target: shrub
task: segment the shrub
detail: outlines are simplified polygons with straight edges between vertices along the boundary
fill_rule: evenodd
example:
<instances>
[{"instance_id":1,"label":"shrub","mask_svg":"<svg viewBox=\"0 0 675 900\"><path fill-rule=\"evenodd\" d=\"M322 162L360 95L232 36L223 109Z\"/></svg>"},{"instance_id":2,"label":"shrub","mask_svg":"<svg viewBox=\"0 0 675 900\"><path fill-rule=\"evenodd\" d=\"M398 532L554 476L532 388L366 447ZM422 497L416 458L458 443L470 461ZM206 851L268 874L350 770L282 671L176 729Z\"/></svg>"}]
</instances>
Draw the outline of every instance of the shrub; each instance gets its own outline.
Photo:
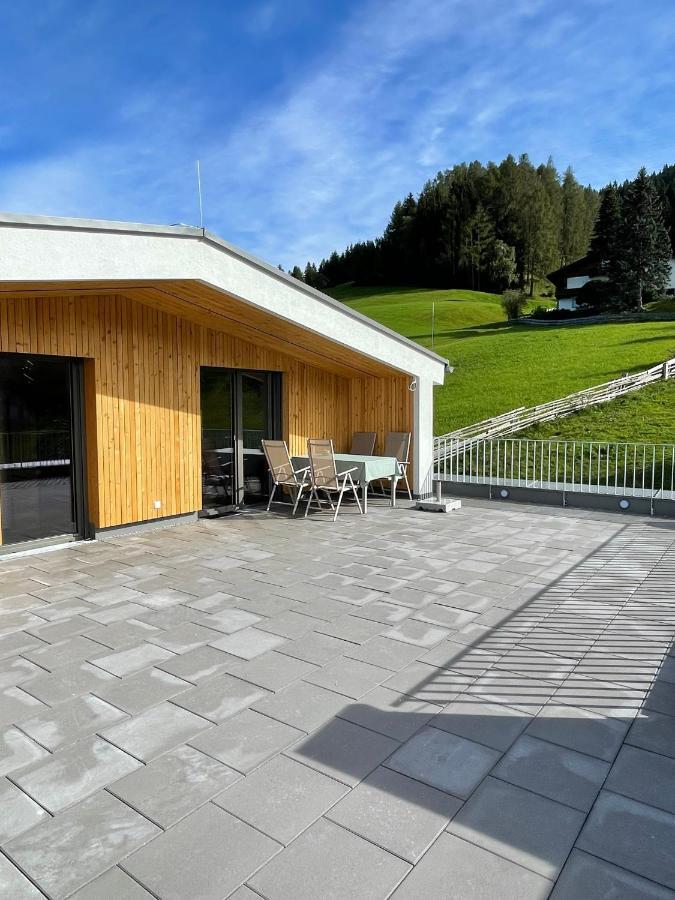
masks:
<instances>
[{"instance_id":1,"label":"shrub","mask_svg":"<svg viewBox=\"0 0 675 900\"><path fill-rule=\"evenodd\" d=\"M515 320L521 317L525 309L527 302L527 297L524 291L518 290L507 290L502 294L501 301L501 305L509 321Z\"/></svg>"}]
</instances>

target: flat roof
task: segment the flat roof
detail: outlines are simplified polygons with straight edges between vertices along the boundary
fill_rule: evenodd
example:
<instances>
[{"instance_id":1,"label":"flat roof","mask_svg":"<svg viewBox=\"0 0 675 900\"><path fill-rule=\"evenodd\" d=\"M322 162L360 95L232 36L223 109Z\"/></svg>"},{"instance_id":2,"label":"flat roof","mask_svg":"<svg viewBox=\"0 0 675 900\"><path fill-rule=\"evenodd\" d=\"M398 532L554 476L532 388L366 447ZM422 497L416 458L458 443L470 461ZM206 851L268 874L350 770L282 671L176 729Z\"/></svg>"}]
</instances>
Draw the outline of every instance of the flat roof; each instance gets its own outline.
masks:
<instances>
[{"instance_id":1,"label":"flat roof","mask_svg":"<svg viewBox=\"0 0 675 900\"><path fill-rule=\"evenodd\" d=\"M5 226L49 229L67 231L82 231L164 236L204 241L221 248L236 257L278 279L286 282L317 300L401 343L419 353L448 367L448 360L410 339L353 309L341 302L293 277L287 273L232 244L206 229L181 223L173 225L163 225L105 220L20 214L0 211L0 227Z\"/></svg>"}]
</instances>

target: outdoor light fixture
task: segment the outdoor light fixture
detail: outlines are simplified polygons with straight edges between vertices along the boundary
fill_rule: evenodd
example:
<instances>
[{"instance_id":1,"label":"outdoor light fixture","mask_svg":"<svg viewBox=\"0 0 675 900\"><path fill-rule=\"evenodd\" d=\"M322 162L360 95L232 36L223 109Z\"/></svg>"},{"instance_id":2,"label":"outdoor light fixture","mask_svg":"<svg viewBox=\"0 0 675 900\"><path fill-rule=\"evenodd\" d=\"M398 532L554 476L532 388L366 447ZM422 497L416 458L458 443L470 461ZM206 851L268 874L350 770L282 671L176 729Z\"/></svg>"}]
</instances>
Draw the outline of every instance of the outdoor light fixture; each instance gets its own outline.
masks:
<instances>
[{"instance_id":1,"label":"outdoor light fixture","mask_svg":"<svg viewBox=\"0 0 675 900\"><path fill-rule=\"evenodd\" d=\"M620 500L618 505L622 510L626 510L630 508L630 502L629 500L624 498Z\"/></svg>"},{"instance_id":2,"label":"outdoor light fixture","mask_svg":"<svg viewBox=\"0 0 675 900\"><path fill-rule=\"evenodd\" d=\"M500 491L500 497L503 499L507 499L510 495L509 489L503 488Z\"/></svg>"}]
</instances>

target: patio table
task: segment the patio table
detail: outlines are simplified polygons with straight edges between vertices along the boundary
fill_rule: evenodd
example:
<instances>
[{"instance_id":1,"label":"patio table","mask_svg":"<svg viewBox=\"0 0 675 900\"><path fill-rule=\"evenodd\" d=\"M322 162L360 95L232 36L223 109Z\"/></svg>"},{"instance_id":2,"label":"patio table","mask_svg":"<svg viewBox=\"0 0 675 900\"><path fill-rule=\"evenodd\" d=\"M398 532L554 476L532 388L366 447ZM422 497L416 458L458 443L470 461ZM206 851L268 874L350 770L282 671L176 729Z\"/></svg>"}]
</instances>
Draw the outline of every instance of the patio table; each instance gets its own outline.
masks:
<instances>
[{"instance_id":1,"label":"patio table","mask_svg":"<svg viewBox=\"0 0 675 900\"><path fill-rule=\"evenodd\" d=\"M338 474L355 467L356 471L352 475L353 480L362 487L364 513L367 513L367 500L368 486L370 482L382 479L389 479L391 483L391 496L390 505L395 508L396 502L396 484L401 475L400 467L396 458L390 457L335 453L334 457ZM293 456L292 461L295 470L309 466L309 458L305 456Z\"/></svg>"}]
</instances>

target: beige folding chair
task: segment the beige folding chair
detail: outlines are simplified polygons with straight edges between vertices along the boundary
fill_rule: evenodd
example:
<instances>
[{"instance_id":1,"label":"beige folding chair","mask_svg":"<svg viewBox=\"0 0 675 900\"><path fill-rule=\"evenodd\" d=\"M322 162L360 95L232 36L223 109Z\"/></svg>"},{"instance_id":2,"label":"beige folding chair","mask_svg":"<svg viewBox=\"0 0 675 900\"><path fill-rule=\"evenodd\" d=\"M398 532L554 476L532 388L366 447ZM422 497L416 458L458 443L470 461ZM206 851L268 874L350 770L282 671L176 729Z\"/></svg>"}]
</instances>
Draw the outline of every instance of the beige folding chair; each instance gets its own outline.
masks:
<instances>
[{"instance_id":1,"label":"beige folding chair","mask_svg":"<svg viewBox=\"0 0 675 900\"><path fill-rule=\"evenodd\" d=\"M370 456L374 454L376 439L376 432L354 432L352 438L350 453L356 455L363 455Z\"/></svg>"},{"instance_id":2,"label":"beige folding chair","mask_svg":"<svg viewBox=\"0 0 675 900\"><path fill-rule=\"evenodd\" d=\"M308 486L308 480L309 466L298 470L294 470L286 442L281 440L271 440L263 439L262 446L274 484L267 507L267 512L270 509L277 487L288 488L291 493L295 489L297 493L291 515L295 515L304 488Z\"/></svg>"},{"instance_id":3,"label":"beige folding chair","mask_svg":"<svg viewBox=\"0 0 675 900\"><path fill-rule=\"evenodd\" d=\"M398 462L400 477L404 480L410 500L413 500L408 478L409 454L410 453L411 433L395 432L386 433L384 451L384 456L389 457L395 457Z\"/></svg>"},{"instance_id":4,"label":"beige folding chair","mask_svg":"<svg viewBox=\"0 0 675 900\"><path fill-rule=\"evenodd\" d=\"M352 478L352 474L358 467L337 473L332 440L309 439L307 443L310 466L310 492L305 511L305 517L307 517L312 499L315 499L319 508L324 509L318 492L325 493L332 509L334 510L333 522L337 518L345 491L352 490L360 513L363 513L355 484ZM338 493L337 506L333 504L332 495Z\"/></svg>"}]
</instances>

